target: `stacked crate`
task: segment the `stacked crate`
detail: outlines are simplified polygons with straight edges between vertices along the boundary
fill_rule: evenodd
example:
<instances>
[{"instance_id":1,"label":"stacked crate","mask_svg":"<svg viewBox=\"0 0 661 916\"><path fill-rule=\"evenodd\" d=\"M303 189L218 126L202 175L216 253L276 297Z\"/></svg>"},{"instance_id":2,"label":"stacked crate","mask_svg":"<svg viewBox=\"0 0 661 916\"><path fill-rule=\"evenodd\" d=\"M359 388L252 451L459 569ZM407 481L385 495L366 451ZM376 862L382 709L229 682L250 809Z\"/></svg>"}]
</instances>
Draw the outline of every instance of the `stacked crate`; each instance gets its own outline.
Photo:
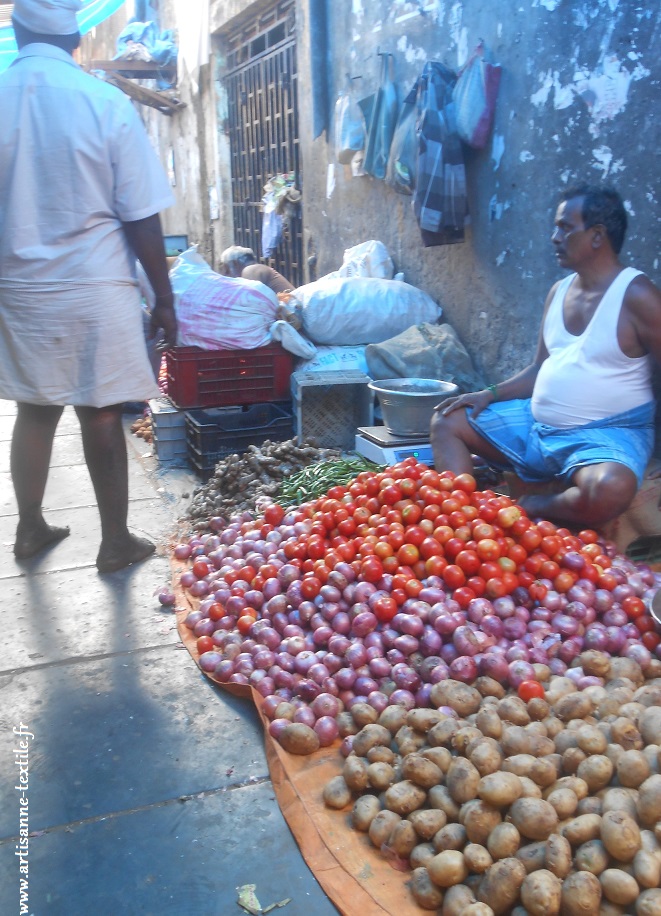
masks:
<instances>
[{"instance_id":1,"label":"stacked crate","mask_svg":"<svg viewBox=\"0 0 661 916\"><path fill-rule=\"evenodd\" d=\"M259 445L268 439L279 441L293 437L293 421L290 406L290 380L293 364L293 356L277 344L250 350L227 350L207 351L194 347L179 347L166 352L166 363L168 394L174 404L185 411L185 438L188 461L200 476L208 477L217 462L231 453L242 453L251 445Z\"/></svg>"},{"instance_id":2,"label":"stacked crate","mask_svg":"<svg viewBox=\"0 0 661 916\"><path fill-rule=\"evenodd\" d=\"M374 425L373 393L368 387L370 377L359 371L340 370L336 371L303 371L295 371L290 379L296 419L296 433L300 440L313 438L319 447L338 448L349 451L354 449L357 427Z\"/></svg>"}]
</instances>

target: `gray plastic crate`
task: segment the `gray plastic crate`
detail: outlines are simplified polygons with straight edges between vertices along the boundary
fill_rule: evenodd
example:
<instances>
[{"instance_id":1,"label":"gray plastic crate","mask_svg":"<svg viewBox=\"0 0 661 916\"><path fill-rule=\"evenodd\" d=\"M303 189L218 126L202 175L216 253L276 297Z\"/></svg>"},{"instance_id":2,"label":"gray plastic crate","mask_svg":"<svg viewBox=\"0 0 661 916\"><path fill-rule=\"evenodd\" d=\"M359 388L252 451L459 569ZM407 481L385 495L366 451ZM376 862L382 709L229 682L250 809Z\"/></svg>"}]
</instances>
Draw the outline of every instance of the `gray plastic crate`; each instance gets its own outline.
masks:
<instances>
[{"instance_id":1,"label":"gray plastic crate","mask_svg":"<svg viewBox=\"0 0 661 916\"><path fill-rule=\"evenodd\" d=\"M185 412L176 408L167 396L149 400L149 406L152 419L152 426L154 450L159 460L163 462L174 461L184 464L187 459L187 446L185 416Z\"/></svg>"},{"instance_id":2,"label":"gray plastic crate","mask_svg":"<svg viewBox=\"0 0 661 916\"><path fill-rule=\"evenodd\" d=\"M360 426L369 426L373 424L374 410L373 393L368 387L370 377L359 371L306 371L300 370L293 373L291 379L291 390L295 409L296 433L299 439L314 438L321 447L354 450L356 429Z\"/></svg>"}]
</instances>

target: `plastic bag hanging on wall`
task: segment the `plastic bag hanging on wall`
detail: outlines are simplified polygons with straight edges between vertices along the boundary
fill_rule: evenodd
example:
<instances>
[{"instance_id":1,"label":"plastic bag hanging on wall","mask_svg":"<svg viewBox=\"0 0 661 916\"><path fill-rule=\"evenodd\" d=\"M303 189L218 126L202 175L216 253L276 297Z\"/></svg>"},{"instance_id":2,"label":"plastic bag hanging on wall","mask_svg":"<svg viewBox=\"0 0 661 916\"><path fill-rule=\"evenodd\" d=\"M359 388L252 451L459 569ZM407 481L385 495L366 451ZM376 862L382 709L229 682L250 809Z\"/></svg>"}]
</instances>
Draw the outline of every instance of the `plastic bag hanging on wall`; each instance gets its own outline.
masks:
<instances>
[{"instance_id":1,"label":"plastic bag hanging on wall","mask_svg":"<svg viewBox=\"0 0 661 916\"><path fill-rule=\"evenodd\" d=\"M338 98L335 107L335 151L337 161L342 164L347 164L351 163L355 153L365 148L366 136L366 128L364 116L355 96L351 80L348 76L345 88Z\"/></svg>"},{"instance_id":2,"label":"plastic bag hanging on wall","mask_svg":"<svg viewBox=\"0 0 661 916\"><path fill-rule=\"evenodd\" d=\"M366 173L380 179L385 179L389 152L397 120L398 110L397 91L392 79L393 65L393 54L387 53L382 55L381 83L374 97L368 128L367 143L363 167Z\"/></svg>"},{"instance_id":3,"label":"plastic bag hanging on wall","mask_svg":"<svg viewBox=\"0 0 661 916\"><path fill-rule=\"evenodd\" d=\"M415 176L418 142L416 130L417 111L416 104L418 83L416 82L405 99L400 110L390 149L385 180L387 184L399 193L412 195L415 185Z\"/></svg>"},{"instance_id":4,"label":"plastic bag hanging on wall","mask_svg":"<svg viewBox=\"0 0 661 916\"><path fill-rule=\"evenodd\" d=\"M456 108L458 134L463 142L474 148L481 149L485 147L493 124L497 97L502 70L500 65L492 63L490 52L486 48L484 42L480 41L468 61L460 72L452 94Z\"/></svg>"}]
</instances>

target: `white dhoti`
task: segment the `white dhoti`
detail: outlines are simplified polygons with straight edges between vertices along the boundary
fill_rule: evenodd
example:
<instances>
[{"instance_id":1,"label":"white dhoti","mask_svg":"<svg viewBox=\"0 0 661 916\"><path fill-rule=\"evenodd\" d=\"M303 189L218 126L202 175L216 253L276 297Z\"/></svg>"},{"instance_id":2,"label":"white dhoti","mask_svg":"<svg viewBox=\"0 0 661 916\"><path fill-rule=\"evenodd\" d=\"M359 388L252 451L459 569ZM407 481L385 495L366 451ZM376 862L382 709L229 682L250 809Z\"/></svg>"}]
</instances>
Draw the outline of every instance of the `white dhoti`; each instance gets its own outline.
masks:
<instances>
[{"instance_id":1,"label":"white dhoti","mask_svg":"<svg viewBox=\"0 0 661 916\"><path fill-rule=\"evenodd\" d=\"M37 405L65 405L103 407L128 401L141 401L159 395L148 357L143 329L140 295L137 286L129 282L100 281L32 283L0 279L0 397Z\"/></svg>"}]
</instances>

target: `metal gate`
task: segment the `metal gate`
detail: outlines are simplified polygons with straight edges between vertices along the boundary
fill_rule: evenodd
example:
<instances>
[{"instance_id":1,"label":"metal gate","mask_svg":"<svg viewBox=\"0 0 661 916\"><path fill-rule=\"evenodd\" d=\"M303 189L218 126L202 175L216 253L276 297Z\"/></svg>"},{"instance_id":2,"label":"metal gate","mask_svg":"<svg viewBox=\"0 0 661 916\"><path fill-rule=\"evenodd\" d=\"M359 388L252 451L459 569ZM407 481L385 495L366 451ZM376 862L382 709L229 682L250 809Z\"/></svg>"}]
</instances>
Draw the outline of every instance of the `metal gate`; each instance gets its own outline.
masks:
<instances>
[{"instance_id":1,"label":"metal gate","mask_svg":"<svg viewBox=\"0 0 661 916\"><path fill-rule=\"evenodd\" d=\"M301 189L297 111L297 80L294 0L281 0L266 11L259 14L224 35L227 69L223 82L227 91L232 180L233 215L235 244L252 248L259 259L262 255L262 221L261 202L268 179L279 174L294 173L297 189ZM285 218L283 238L268 263L290 280L295 287L303 284L301 208L299 204Z\"/></svg>"}]
</instances>

